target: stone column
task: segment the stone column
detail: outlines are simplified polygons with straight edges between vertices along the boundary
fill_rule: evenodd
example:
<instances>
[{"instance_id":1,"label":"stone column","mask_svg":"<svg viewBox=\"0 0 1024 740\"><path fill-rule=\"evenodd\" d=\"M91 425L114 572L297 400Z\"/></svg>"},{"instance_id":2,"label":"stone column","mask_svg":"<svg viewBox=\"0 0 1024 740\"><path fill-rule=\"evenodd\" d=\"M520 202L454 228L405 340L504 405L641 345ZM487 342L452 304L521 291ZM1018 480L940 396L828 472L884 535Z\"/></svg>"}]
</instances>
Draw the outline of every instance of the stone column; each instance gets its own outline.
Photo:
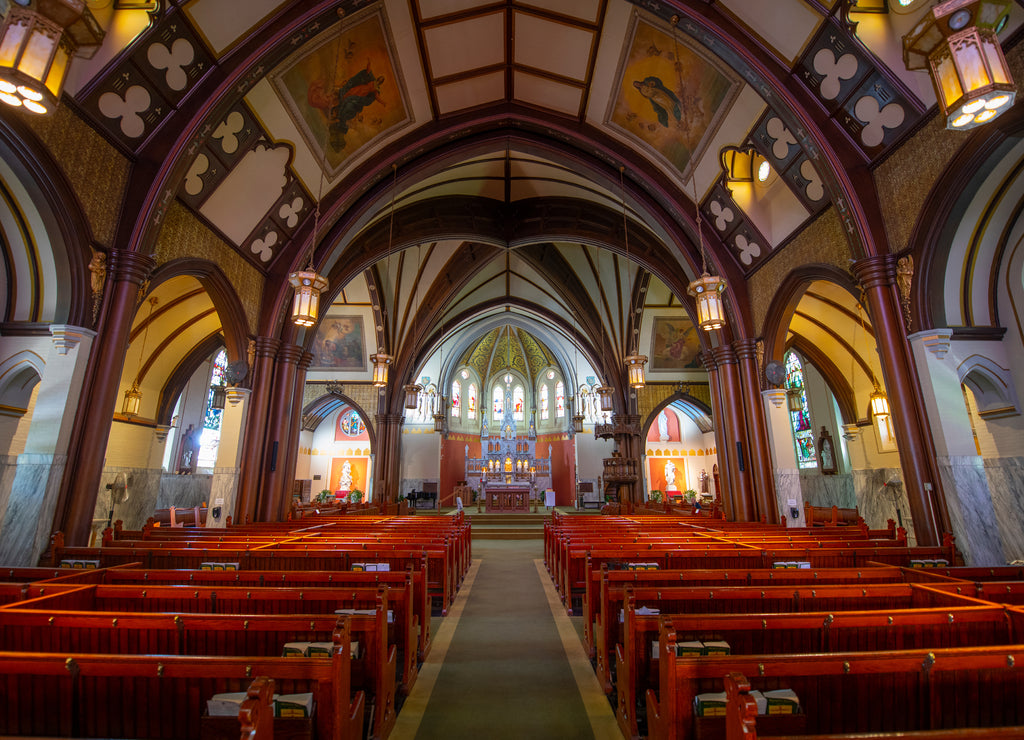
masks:
<instances>
[{"instance_id":1,"label":"stone column","mask_svg":"<svg viewBox=\"0 0 1024 740\"><path fill-rule=\"evenodd\" d=\"M749 457L757 519L763 518L769 523L779 523L779 507L776 501L772 454L769 443L761 392L760 375L757 364L757 342L753 339L741 339L733 343L739 363L743 391L742 395L748 427Z\"/></svg>"},{"instance_id":2,"label":"stone column","mask_svg":"<svg viewBox=\"0 0 1024 740\"><path fill-rule=\"evenodd\" d=\"M211 482L211 489L207 522L207 527L224 527L228 516L234 511L238 492L243 444L243 434L252 391L246 388L228 388L226 392L226 401L221 420L220 438L215 466ZM219 516L213 516L213 510L220 508Z\"/></svg>"},{"instance_id":3,"label":"stone column","mask_svg":"<svg viewBox=\"0 0 1024 740\"><path fill-rule=\"evenodd\" d=\"M65 325L52 325L50 338L37 340L50 346L40 351L45 359L45 369L40 380L24 450L16 459L13 476L7 476L11 487L0 492L0 564L35 566L48 543L68 459L68 450L77 409L95 335L91 330ZM91 530L93 513L90 509L84 528L86 541Z\"/></svg>"},{"instance_id":4,"label":"stone column","mask_svg":"<svg viewBox=\"0 0 1024 740\"><path fill-rule=\"evenodd\" d=\"M764 412L767 418L767 428L771 445L775 483L774 487L776 504L786 517L787 527L805 526L803 508L804 502L801 486L801 480L796 458L791 421L787 405L787 391L783 388L762 390ZM792 516L791 508L797 508L797 517Z\"/></svg>"},{"instance_id":5,"label":"stone column","mask_svg":"<svg viewBox=\"0 0 1024 740\"><path fill-rule=\"evenodd\" d=\"M725 418L727 425L723 438L725 455L729 457L736 519L743 521L757 521L750 474L750 446L747 439L746 426L737 357L731 346L726 345L717 347L711 350L718 364L718 377ZM718 457L722 458L722 447Z\"/></svg>"},{"instance_id":6,"label":"stone column","mask_svg":"<svg viewBox=\"0 0 1024 740\"><path fill-rule=\"evenodd\" d=\"M257 510L260 521L279 521L283 498L286 502L290 494L291 471L286 468L288 457L286 446L291 439L291 418L298 364L303 354L302 348L292 344L285 344L278 352L266 427L267 431L264 441L262 480L259 493Z\"/></svg>"},{"instance_id":7,"label":"stone column","mask_svg":"<svg viewBox=\"0 0 1024 740\"><path fill-rule=\"evenodd\" d=\"M110 429L131 328L139 302L140 287L149 277L156 264L152 257L128 251L113 250L108 260L108 279L101 326L95 344L103 349L91 357L68 452L68 458L75 460L75 469L67 473L62 483L53 529L64 531L66 545L85 546L89 540Z\"/></svg>"},{"instance_id":8,"label":"stone column","mask_svg":"<svg viewBox=\"0 0 1024 740\"><path fill-rule=\"evenodd\" d=\"M274 361L281 344L279 339L267 337L256 337L254 367L250 369L252 389L244 432L241 467L239 473L238 492L233 517L233 522L242 523L256 519L256 506L263 467L263 457L265 450L266 424L272 388Z\"/></svg>"},{"instance_id":9,"label":"stone column","mask_svg":"<svg viewBox=\"0 0 1024 740\"><path fill-rule=\"evenodd\" d=\"M942 532L949 530L943 504L942 482L934 454L934 445L926 419L926 410L918 382L918 374L906 337L896 284L896 258L890 254L862 258L853 264L853 272L865 291L867 307L875 333L909 504L919 546L940 545Z\"/></svg>"},{"instance_id":10,"label":"stone column","mask_svg":"<svg viewBox=\"0 0 1024 740\"><path fill-rule=\"evenodd\" d=\"M1006 516L999 516L995 510L983 459L977 452L965 403L952 402L962 398L961 382L957 370L960 359L950 352L952 329L940 329L917 332L909 337L921 377L921 391L925 401L936 447L937 459L953 533L968 565L994 565L1008 562L1000 533L1007 524Z\"/></svg>"}]
</instances>

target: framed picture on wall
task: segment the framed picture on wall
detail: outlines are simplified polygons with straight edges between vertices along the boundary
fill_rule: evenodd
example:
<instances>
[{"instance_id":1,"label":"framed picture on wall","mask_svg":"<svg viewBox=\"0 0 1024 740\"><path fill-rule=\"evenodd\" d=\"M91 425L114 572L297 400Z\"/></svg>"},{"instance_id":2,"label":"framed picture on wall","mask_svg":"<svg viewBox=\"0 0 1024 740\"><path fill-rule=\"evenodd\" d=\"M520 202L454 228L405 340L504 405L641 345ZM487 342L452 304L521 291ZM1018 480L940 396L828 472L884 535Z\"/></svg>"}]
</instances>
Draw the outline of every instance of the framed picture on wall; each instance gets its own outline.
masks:
<instances>
[{"instance_id":1,"label":"framed picture on wall","mask_svg":"<svg viewBox=\"0 0 1024 740\"><path fill-rule=\"evenodd\" d=\"M319 328L312 347L314 358L310 369L335 369L361 371L366 369L366 359L363 317L358 315L352 316L328 315Z\"/></svg>"}]
</instances>

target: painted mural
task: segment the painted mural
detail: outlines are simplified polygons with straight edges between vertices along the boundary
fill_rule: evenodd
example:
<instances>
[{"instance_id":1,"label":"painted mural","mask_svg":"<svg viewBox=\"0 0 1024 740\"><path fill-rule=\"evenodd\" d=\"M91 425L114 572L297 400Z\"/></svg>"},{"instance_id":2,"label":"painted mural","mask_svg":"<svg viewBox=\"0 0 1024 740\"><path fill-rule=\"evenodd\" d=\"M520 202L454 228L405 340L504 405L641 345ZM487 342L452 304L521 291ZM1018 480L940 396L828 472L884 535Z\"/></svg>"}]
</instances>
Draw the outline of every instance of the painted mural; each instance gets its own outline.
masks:
<instances>
[{"instance_id":1,"label":"painted mural","mask_svg":"<svg viewBox=\"0 0 1024 740\"><path fill-rule=\"evenodd\" d=\"M276 92L302 133L307 145L322 158L326 155L327 170L332 177L351 156L381 134L408 121L408 111L382 14L376 12L364 16L327 37L312 52L290 59L271 76Z\"/></svg>"},{"instance_id":2,"label":"painted mural","mask_svg":"<svg viewBox=\"0 0 1024 740\"><path fill-rule=\"evenodd\" d=\"M688 317L654 317L652 327L652 337L650 353L650 371L677 370L702 367L698 357L701 348L696 327Z\"/></svg>"},{"instance_id":3,"label":"painted mural","mask_svg":"<svg viewBox=\"0 0 1024 740\"><path fill-rule=\"evenodd\" d=\"M656 151L686 177L690 161L708 144L704 137L717 129L718 120L725 115L739 88L739 83L695 48L686 45L688 38L680 32L677 42L665 31L635 17L632 32L632 40L620 67L618 90L608 114L609 122Z\"/></svg>"},{"instance_id":4,"label":"painted mural","mask_svg":"<svg viewBox=\"0 0 1024 740\"><path fill-rule=\"evenodd\" d=\"M362 316L327 316L321 324L314 340L312 351L314 358L311 365L312 369L366 370L366 357Z\"/></svg>"}]
</instances>

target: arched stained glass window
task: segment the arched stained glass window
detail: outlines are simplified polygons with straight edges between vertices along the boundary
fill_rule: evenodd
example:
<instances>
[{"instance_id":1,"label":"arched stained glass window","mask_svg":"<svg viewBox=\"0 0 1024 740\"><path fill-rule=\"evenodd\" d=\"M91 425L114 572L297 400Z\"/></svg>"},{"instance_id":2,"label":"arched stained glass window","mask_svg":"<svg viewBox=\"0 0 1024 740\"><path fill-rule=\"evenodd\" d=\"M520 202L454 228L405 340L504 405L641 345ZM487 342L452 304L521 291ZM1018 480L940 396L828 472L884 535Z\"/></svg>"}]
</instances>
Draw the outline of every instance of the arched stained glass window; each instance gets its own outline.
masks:
<instances>
[{"instance_id":1,"label":"arched stained glass window","mask_svg":"<svg viewBox=\"0 0 1024 740\"><path fill-rule=\"evenodd\" d=\"M555 396L556 418L564 418L565 414L565 398L564 383L561 381L557 381L555 389Z\"/></svg>"},{"instance_id":2,"label":"arched stained glass window","mask_svg":"<svg viewBox=\"0 0 1024 740\"><path fill-rule=\"evenodd\" d=\"M549 417L549 386L545 383L540 386L539 400L541 419L546 421Z\"/></svg>"},{"instance_id":3,"label":"arched stained glass window","mask_svg":"<svg viewBox=\"0 0 1024 740\"><path fill-rule=\"evenodd\" d=\"M467 419L475 419L477 412L477 388L475 383L471 383L468 390L467 409Z\"/></svg>"},{"instance_id":4,"label":"arched stained glass window","mask_svg":"<svg viewBox=\"0 0 1024 740\"><path fill-rule=\"evenodd\" d=\"M215 358L212 367L202 431L199 440L199 448L196 466L203 468L211 468L215 467L223 414L223 409L212 408L213 393L212 386L222 386L226 384L227 351L221 350Z\"/></svg>"},{"instance_id":5,"label":"arched stained glass window","mask_svg":"<svg viewBox=\"0 0 1024 740\"><path fill-rule=\"evenodd\" d=\"M451 397L451 416L457 418L461 416L461 383L456 380L452 382Z\"/></svg>"},{"instance_id":6,"label":"arched stained glass window","mask_svg":"<svg viewBox=\"0 0 1024 740\"><path fill-rule=\"evenodd\" d=\"M514 419L518 421L524 420L524 390L522 386L516 386L513 391L513 405Z\"/></svg>"},{"instance_id":7,"label":"arched stained glass window","mask_svg":"<svg viewBox=\"0 0 1024 740\"><path fill-rule=\"evenodd\" d=\"M790 417L793 430L798 468L811 468L817 466L813 429L810 418L806 396L804 375L801 363L795 352L789 352L785 358L786 378L784 383L788 393L799 400L799 410L790 410ZM789 408L795 408L795 404Z\"/></svg>"},{"instance_id":8,"label":"arched stained glass window","mask_svg":"<svg viewBox=\"0 0 1024 740\"><path fill-rule=\"evenodd\" d=\"M492 398L493 400L493 416L495 420L502 420L504 413L504 390L500 385L496 385L493 390Z\"/></svg>"}]
</instances>

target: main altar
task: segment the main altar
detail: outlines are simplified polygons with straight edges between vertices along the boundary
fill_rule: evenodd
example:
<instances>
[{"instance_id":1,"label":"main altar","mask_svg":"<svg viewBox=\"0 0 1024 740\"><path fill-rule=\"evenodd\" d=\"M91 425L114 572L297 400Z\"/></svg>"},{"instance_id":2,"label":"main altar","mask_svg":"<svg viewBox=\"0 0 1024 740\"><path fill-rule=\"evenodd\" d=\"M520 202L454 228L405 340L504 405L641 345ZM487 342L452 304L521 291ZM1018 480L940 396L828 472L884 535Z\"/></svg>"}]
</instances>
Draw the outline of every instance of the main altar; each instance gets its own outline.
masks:
<instances>
[{"instance_id":1,"label":"main altar","mask_svg":"<svg viewBox=\"0 0 1024 740\"><path fill-rule=\"evenodd\" d=\"M504 408L500 426L496 434L489 433L486 413L481 430L481 458L466 458L466 479L469 485L479 488L488 512L528 511L532 500L551 485L550 458L537 458L536 453L536 430L532 417L527 433L520 436L514 408Z\"/></svg>"}]
</instances>

